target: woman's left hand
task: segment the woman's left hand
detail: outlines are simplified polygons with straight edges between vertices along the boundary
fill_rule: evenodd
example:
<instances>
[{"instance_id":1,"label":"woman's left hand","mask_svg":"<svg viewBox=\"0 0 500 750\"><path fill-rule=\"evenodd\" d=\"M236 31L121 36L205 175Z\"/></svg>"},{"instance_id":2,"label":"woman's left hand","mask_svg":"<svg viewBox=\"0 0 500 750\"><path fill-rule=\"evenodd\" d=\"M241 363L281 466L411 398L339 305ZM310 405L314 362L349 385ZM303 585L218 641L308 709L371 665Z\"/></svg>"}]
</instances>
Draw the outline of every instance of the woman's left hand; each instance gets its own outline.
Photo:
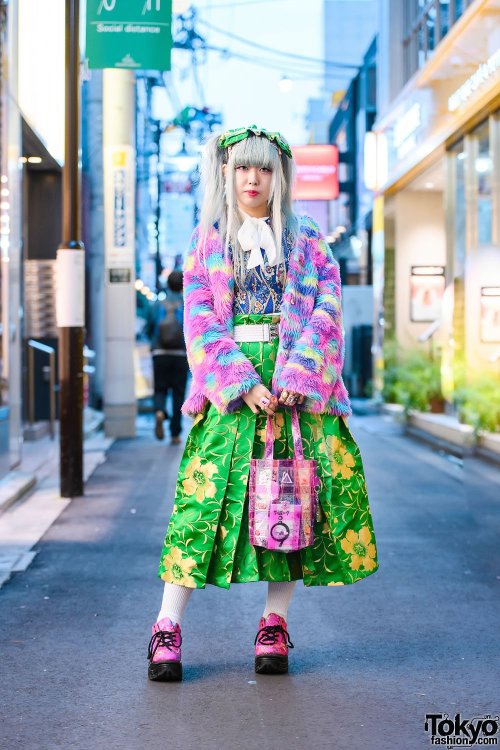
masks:
<instances>
[{"instance_id":1,"label":"woman's left hand","mask_svg":"<svg viewBox=\"0 0 500 750\"><path fill-rule=\"evenodd\" d=\"M296 392L287 390L283 390L278 398L278 402L285 405L290 406L297 404L302 404L304 400L305 396Z\"/></svg>"}]
</instances>

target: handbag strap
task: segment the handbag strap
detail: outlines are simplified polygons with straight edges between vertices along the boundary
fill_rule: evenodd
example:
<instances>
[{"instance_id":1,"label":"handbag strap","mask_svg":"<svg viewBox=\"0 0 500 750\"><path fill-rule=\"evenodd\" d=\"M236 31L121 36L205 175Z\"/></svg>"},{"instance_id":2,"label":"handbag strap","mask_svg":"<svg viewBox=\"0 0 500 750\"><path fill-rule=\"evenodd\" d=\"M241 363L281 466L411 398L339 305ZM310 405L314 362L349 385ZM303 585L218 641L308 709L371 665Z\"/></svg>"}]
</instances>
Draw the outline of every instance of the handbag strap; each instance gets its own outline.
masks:
<instances>
[{"instance_id":1,"label":"handbag strap","mask_svg":"<svg viewBox=\"0 0 500 750\"><path fill-rule=\"evenodd\" d=\"M302 461L304 457L302 440L298 415L296 407L292 405L291 410L291 415L292 433L294 448L294 456ZM265 459L272 459L274 452L274 436L273 421L274 415L268 414L266 430Z\"/></svg>"},{"instance_id":2,"label":"handbag strap","mask_svg":"<svg viewBox=\"0 0 500 750\"><path fill-rule=\"evenodd\" d=\"M297 410L294 405L291 409L291 414L292 432L294 447L294 456L302 461L304 459L302 439L301 435L298 415Z\"/></svg>"},{"instance_id":3,"label":"handbag strap","mask_svg":"<svg viewBox=\"0 0 500 750\"><path fill-rule=\"evenodd\" d=\"M274 438L273 419L273 415L268 414L266 426L266 432L265 455L265 459L272 459L274 451Z\"/></svg>"}]
</instances>

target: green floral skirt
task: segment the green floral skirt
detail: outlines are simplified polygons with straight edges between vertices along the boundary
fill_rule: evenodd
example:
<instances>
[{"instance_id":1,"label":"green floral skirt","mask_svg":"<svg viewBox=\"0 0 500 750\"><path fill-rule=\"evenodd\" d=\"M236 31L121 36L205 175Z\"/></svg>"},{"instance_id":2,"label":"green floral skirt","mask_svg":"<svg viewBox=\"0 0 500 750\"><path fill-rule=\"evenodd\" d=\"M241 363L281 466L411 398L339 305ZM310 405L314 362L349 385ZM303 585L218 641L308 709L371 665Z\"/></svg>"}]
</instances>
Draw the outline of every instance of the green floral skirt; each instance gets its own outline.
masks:
<instances>
[{"instance_id":1,"label":"green floral skirt","mask_svg":"<svg viewBox=\"0 0 500 750\"><path fill-rule=\"evenodd\" d=\"M360 451L342 417L298 411L305 458L317 460L321 484L319 492L321 518L315 522L315 541L312 547L289 553L255 547L249 543L247 486L251 458L263 458L267 415L263 411L256 414L245 404L234 412L222 415L210 403L195 419L188 435L177 478L174 506L166 534L158 574L163 580L194 588L204 588L207 582L228 589L231 583L259 581L286 581L303 579L305 586L350 584L375 572L378 567L374 535ZM239 345L266 385L270 390L278 343L277 338L270 342L243 342ZM274 457L289 458L294 454L289 409L280 406L274 418L275 426ZM235 315L235 323L271 322L275 316L254 315Z\"/></svg>"}]
</instances>

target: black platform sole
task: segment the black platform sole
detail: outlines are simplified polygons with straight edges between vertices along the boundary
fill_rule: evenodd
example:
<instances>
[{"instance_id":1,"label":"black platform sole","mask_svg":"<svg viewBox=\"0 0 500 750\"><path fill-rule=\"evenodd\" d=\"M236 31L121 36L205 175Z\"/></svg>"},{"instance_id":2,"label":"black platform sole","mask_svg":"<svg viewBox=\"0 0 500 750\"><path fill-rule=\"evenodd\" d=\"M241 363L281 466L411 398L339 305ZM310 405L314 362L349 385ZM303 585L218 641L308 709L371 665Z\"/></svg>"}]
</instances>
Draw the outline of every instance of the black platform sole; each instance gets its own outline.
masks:
<instances>
[{"instance_id":1,"label":"black platform sole","mask_svg":"<svg viewBox=\"0 0 500 750\"><path fill-rule=\"evenodd\" d=\"M182 662L163 662L161 663L150 663L148 667L148 678L152 681L173 682L182 681Z\"/></svg>"},{"instance_id":2,"label":"black platform sole","mask_svg":"<svg viewBox=\"0 0 500 750\"><path fill-rule=\"evenodd\" d=\"M288 671L288 656L260 656L255 658L255 672L259 674L286 674Z\"/></svg>"}]
</instances>

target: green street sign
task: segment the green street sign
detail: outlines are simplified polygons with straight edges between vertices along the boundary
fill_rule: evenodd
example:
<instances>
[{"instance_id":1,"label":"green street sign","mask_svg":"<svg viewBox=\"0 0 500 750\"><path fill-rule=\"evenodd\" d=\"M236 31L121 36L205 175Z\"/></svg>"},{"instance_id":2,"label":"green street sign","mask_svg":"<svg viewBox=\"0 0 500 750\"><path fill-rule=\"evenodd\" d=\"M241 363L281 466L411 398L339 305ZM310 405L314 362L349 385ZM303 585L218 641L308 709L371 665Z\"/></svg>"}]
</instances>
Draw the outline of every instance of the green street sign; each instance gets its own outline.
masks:
<instances>
[{"instance_id":1,"label":"green street sign","mask_svg":"<svg viewBox=\"0 0 500 750\"><path fill-rule=\"evenodd\" d=\"M141 70L170 70L170 62L172 43L171 29L172 11L172 0L87 0L86 47L89 68L121 68Z\"/></svg>"}]
</instances>

